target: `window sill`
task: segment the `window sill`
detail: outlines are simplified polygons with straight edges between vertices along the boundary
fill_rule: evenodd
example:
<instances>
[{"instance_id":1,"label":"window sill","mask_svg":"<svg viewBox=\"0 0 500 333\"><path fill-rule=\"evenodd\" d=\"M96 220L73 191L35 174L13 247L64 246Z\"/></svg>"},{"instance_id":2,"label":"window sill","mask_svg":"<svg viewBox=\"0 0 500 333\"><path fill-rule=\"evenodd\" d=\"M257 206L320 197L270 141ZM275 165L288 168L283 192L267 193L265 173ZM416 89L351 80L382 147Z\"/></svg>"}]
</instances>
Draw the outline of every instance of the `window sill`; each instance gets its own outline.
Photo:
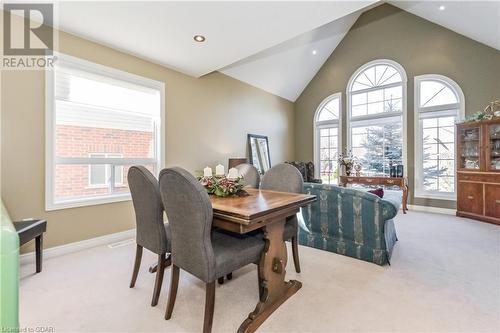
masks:
<instances>
[{"instance_id":1,"label":"window sill","mask_svg":"<svg viewBox=\"0 0 500 333\"><path fill-rule=\"evenodd\" d=\"M89 185L84 188L86 189L107 189L109 186L106 184L100 184L98 185Z\"/></svg>"},{"instance_id":2,"label":"window sill","mask_svg":"<svg viewBox=\"0 0 500 333\"><path fill-rule=\"evenodd\" d=\"M415 193L414 198L417 199L431 199L440 200L451 201L455 201L457 200L455 194L451 195L436 194L424 193Z\"/></svg>"},{"instance_id":3,"label":"window sill","mask_svg":"<svg viewBox=\"0 0 500 333\"><path fill-rule=\"evenodd\" d=\"M77 199L60 201L55 203L46 203L45 211L49 211L61 210L63 209L74 208L90 206L113 203L127 201L131 201L131 196L129 192L125 194L113 195L108 196L98 197L83 199Z\"/></svg>"},{"instance_id":4,"label":"window sill","mask_svg":"<svg viewBox=\"0 0 500 333\"><path fill-rule=\"evenodd\" d=\"M109 184L96 184L94 185L89 185L84 188L86 189L107 189L109 188ZM113 187L118 188L123 188L127 186L123 183L118 183Z\"/></svg>"}]
</instances>

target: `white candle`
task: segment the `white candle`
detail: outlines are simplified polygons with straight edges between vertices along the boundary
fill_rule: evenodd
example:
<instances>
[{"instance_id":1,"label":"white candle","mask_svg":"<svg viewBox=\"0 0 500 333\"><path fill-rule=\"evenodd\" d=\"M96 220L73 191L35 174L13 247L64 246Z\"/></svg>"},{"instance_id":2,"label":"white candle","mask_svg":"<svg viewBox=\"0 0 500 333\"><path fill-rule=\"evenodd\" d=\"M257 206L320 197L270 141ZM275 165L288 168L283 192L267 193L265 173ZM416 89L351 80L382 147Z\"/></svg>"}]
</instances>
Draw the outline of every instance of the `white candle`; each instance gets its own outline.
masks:
<instances>
[{"instance_id":1,"label":"white candle","mask_svg":"<svg viewBox=\"0 0 500 333\"><path fill-rule=\"evenodd\" d=\"M227 178L230 179L234 179L238 178L239 174L238 175L238 170L235 168L230 168L228 174Z\"/></svg>"},{"instance_id":2,"label":"white candle","mask_svg":"<svg viewBox=\"0 0 500 333\"><path fill-rule=\"evenodd\" d=\"M204 177L208 177L212 176L212 170L211 168L207 166L207 167L203 169L204 175Z\"/></svg>"},{"instance_id":3,"label":"white candle","mask_svg":"<svg viewBox=\"0 0 500 333\"><path fill-rule=\"evenodd\" d=\"M224 166L220 164L216 166L216 176L223 176L225 172L224 171Z\"/></svg>"}]
</instances>

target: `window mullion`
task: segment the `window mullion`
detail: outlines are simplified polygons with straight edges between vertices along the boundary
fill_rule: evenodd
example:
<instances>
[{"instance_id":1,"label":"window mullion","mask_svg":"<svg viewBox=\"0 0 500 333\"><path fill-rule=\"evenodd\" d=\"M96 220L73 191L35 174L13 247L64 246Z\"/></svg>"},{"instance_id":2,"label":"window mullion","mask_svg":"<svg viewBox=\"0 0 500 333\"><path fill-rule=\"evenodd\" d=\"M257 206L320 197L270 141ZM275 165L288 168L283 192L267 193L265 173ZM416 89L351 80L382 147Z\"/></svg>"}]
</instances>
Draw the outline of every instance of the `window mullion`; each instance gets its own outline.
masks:
<instances>
[{"instance_id":1,"label":"window mullion","mask_svg":"<svg viewBox=\"0 0 500 333\"><path fill-rule=\"evenodd\" d=\"M391 88L399 86L401 86L404 84L401 82L395 82L397 83L386 84L388 85L377 86L359 90L349 92L349 97L351 97L353 95L370 92L379 90L384 89Z\"/></svg>"},{"instance_id":2,"label":"window mullion","mask_svg":"<svg viewBox=\"0 0 500 333\"><path fill-rule=\"evenodd\" d=\"M440 112L447 112L445 111L454 112L456 115L456 110L460 108L460 106L457 102L453 104L445 104L436 106L422 107L417 107L418 112L421 113Z\"/></svg>"},{"instance_id":3,"label":"window mullion","mask_svg":"<svg viewBox=\"0 0 500 333\"><path fill-rule=\"evenodd\" d=\"M109 164L110 173L109 177L109 189L110 193L114 193L115 187L115 165L113 164Z\"/></svg>"}]
</instances>

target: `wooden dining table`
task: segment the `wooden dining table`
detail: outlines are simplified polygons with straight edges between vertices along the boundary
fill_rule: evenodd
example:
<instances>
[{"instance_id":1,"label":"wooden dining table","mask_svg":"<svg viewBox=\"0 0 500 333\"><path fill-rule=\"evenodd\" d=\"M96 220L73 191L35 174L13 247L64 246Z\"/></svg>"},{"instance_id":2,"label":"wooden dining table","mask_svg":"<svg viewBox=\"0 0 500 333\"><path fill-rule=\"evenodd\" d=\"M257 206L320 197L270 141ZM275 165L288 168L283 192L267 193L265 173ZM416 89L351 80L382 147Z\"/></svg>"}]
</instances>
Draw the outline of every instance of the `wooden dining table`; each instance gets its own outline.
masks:
<instances>
[{"instance_id":1,"label":"wooden dining table","mask_svg":"<svg viewBox=\"0 0 500 333\"><path fill-rule=\"evenodd\" d=\"M263 231L265 246L260 260L258 272L259 278L259 301L254 309L239 327L238 332L253 332L283 303L301 288L302 283L296 280L285 281L287 258L287 251L283 236L284 227L287 218L298 213L301 207L308 205L316 200L316 196L312 195L280 192L275 191L252 189L246 189L248 196L221 197L210 196L213 209L213 226L236 233L243 234L259 229Z\"/></svg>"}]
</instances>

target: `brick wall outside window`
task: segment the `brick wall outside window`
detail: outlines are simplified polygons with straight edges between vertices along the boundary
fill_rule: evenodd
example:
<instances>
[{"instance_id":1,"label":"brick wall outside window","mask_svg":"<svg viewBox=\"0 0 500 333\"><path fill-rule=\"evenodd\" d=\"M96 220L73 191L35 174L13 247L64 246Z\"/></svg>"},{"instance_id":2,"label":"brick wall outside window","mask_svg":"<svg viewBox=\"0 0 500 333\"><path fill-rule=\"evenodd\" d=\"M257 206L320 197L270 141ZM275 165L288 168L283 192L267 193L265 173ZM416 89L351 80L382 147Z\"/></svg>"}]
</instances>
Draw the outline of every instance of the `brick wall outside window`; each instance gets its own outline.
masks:
<instances>
[{"instance_id":1,"label":"brick wall outside window","mask_svg":"<svg viewBox=\"0 0 500 333\"><path fill-rule=\"evenodd\" d=\"M56 127L56 157L81 157L88 158L90 153L110 153L121 154L123 158L149 158L153 157L153 133L146 131L125 130L119 129L84 127L58 124ZM55 197L61 199L66 199L84 196L93 195L106 194L109 190L107 186L97 187L89 185L89 165L56 165L55 172ZM123 184L119 185L113 193L128 192L128 188L126 178L129 166L123 166ZM153 166L145 166L152 171Z\"/></svg>"}]
</instances>

